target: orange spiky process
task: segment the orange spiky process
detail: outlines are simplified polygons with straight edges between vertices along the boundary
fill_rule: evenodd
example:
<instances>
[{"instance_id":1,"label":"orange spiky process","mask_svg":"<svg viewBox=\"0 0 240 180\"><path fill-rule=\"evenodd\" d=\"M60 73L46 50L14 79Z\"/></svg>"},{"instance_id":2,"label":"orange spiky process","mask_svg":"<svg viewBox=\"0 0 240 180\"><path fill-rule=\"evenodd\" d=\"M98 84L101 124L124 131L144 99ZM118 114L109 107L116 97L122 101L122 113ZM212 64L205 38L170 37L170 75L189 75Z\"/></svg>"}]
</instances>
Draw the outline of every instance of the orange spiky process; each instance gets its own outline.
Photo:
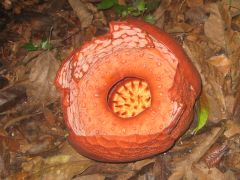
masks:
<instances>
[{"instance_id":1,"label":"orange spiky process","mask_svg":"<svg viewBox=\"0 0 240 180\"><path fill-rule=\"evenodd\" d=\"M109 95L109 99L108 102L110 107L114 113L118 116L122 118L128 118L136 116L142 112L146 109L151 106L151 94L150 89L148 83L144 80L136 78L126 78L115 85Z\"/></svg>"}]
</instances>

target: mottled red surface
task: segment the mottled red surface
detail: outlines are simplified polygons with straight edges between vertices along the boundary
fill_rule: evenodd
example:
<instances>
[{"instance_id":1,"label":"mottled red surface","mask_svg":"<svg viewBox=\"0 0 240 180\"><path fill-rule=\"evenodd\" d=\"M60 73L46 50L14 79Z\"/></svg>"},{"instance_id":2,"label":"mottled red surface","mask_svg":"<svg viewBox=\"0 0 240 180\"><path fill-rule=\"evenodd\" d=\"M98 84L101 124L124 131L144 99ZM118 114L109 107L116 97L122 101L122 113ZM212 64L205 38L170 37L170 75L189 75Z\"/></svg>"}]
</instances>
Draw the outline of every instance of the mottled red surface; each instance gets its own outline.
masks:
<instances>
[{"instance_id":1,"label":"mottled red surface","mask_svg":"<svg viewBox=\"0 0 240 180\"><path fill-rule=\"evenodd\" d=\"M64 62L59 71L56 80L56 85L60 90L62 94L62 101L65 119L67 125L69 130L69 141L78 152L90 158L101 161L116 162L124 162L142 159L168 150L174 143L187 129L192 121L193 107L196 97L199 96L201 84L199 75L196 70L175 40L168 35L152 25L141 21L133 20L119 21L110 23L110 32L103 36L96 38L91 41L84 44L81 48L77 50ZM150 89L152 98L151 106L143 112L134 117L126 119L121 118L115 115L108 106L107 97L112 86L124 78L133 77L143 79L148 82Z\"/></svg>"}]
</instances>

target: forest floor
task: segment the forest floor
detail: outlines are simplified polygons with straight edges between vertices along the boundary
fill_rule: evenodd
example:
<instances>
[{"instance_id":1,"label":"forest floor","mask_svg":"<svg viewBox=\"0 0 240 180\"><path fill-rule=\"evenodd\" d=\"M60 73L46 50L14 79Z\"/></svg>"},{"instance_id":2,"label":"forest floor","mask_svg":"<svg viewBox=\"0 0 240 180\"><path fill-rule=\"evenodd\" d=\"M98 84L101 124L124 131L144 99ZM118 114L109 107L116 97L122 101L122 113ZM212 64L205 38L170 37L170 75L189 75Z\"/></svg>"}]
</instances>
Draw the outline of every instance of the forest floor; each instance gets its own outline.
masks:
<instances>
[{"instance_id":1,"label":"forest floor","mask_svg":"<svg viewBox=\"0 0 240 180\"><path fill-rule=\"evenodd\" d=\"M240 0L153 0L145 1L141 0L125 1L104 0L99 6L100 0L2 0L0 6L0 178L9 180L34 179L58 180L73 179L95 179L99 180L122 179L147 179L151 180L204 179L221 180L240 179L240 60ZM80 155L70 146L67 140L68 132L64 121L61 107L60 96L55 87L54 80L61 63L75 49L92 38L104 34L109 30L108 25L110 21L128 18L132 17L150 22L167 32L178 41L197 69L202 79L202 91L197 104L201 104L207 111L207 123L196 133L192 133L200 116L197 112L190 128L176 143L169 151L143 160L129 163L106 163L94 161ZM116 5L122 5L123 9Z\"/></svg>"}]
</instances>

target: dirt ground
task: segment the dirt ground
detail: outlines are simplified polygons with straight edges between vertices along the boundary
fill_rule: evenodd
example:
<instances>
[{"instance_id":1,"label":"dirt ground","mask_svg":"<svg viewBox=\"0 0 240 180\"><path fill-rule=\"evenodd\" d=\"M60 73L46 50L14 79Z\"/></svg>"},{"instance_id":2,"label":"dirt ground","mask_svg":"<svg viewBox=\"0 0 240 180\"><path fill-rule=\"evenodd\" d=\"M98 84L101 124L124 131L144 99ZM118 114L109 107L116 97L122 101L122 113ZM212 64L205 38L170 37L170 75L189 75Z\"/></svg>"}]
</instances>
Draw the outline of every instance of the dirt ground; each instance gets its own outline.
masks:
<instances>
[{"instance_id":1,"label":"dirt ground","mask_svg":"<svg viewBox=\"0 0 240 180\"><path fill-rule=\"evenodd\" d=\"M0 6L0 179L18 180L25 179L63 180L67 179L82 180L88 179L105 180L118 179L163 180L167 179L174 180L182 179L221 180L240 179L240 22L240 0L232 0L123 0L89 0L2 0ZM67 140L68 133L64 120L61 106L60 95L56 89L54 83L56 73L64 59L68 57L73 50L92 38L106 33L109 29L108 25L109 21L125 19L130 17L147 21L162 29L178 41L197 69L201 77L202 83L202 91L195 108L195 117L189 129L176 143L172 148L164 153L139 161L128 163L106 163L93 161L77 153L69 144ZM193 131L196 127L200 118L199 106L204 107L207 112L207 117L202 122L205 126L195 133Z\"/></svg>"}]
</instances>

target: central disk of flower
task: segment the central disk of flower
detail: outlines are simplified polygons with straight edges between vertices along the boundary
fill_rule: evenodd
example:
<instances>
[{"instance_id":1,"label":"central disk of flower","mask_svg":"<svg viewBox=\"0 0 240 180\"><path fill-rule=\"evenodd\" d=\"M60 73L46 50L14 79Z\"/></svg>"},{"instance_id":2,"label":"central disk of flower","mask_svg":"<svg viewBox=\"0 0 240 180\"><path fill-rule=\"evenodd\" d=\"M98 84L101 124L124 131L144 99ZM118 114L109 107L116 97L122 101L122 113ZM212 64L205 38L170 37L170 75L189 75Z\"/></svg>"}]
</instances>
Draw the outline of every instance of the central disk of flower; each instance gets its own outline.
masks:
<instances>
[{"instance_id":1,"label":"central disk of flower","mask_svg":"<svg viewBox=\"0 0 240 180\"><path fill-rule=\"evenodd\" d=\"M147 108L151 106L151 94L150 89L147 82L145 80L138 78L125 78L117 83L113 86L109 93L108 103L112 111L118 116L122 118L130 118L136 116L142 112Z\"/></svg>"}]
</instances>

